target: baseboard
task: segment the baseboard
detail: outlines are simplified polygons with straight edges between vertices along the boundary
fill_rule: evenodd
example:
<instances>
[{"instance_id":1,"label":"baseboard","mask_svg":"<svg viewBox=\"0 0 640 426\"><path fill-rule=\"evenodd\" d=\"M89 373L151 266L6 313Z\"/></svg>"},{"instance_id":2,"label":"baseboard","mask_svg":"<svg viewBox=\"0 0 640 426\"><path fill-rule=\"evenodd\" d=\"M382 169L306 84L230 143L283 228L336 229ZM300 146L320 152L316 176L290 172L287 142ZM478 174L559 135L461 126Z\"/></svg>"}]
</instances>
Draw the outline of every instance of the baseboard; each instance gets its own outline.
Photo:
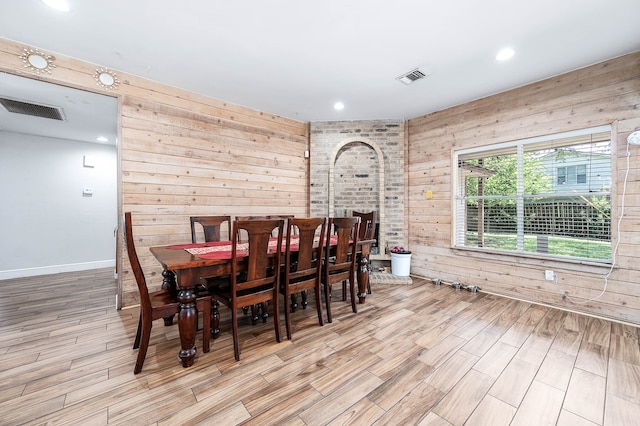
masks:
<instances>
[{"instance_id":1,"label":"baseboard","mask_svg":"<svg viewBox=\"0 0 640 426\"><path fill-rule=\"evenodd\" d=\"M42 267L19 269L0 271L0 280L29 277L43 275L55 274L59 273L80 271L112 267L115 268L115 259L108 260L70 264L46 266Z\"/></svg>"}]
</instances>

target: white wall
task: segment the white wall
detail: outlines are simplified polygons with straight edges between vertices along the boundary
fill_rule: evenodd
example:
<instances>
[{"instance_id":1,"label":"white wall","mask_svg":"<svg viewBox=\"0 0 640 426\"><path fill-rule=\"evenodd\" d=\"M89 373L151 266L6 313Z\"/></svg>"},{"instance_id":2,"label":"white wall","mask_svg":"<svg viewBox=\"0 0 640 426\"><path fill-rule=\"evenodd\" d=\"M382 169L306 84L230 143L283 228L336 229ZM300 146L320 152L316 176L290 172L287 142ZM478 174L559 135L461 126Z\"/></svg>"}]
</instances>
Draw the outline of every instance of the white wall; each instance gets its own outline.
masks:
<instances>
[{"instance_id":1,"label":"white wall","mask_svg":"<svg viewBox=\"0 0 640 426\"><path fill-rule=\"evenodd\" d=\"M4 205L0 211L1 236L0 255L0 279L115 266L115 246L114 229L117 224L117 152L116 146L48 138L4 132L0 132L0 199ZM90 156L94 162L94 168L83 167L83 156ZM93 196L83 196L83 188L93 188Z\"/></svg>"}]
</instances>

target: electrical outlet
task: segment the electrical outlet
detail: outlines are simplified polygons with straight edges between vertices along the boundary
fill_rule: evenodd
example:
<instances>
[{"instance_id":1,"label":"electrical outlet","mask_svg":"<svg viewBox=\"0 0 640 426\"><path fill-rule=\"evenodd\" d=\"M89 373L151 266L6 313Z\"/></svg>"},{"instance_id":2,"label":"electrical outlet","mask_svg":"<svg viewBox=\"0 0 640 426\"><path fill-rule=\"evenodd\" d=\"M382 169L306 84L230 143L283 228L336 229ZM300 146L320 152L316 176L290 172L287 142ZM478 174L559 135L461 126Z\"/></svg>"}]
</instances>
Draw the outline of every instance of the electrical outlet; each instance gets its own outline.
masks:
<instances>
[{"instance_id":1,"label":"electrical outlet","mask_svg":"<svg viewBox=\"0 0 640 426\"><path fill-rule=\"evenodd\" d=\"M545 280L553 281L555 278L555 273L551 270L545 270Z\"/></svg>"}]
</instances>

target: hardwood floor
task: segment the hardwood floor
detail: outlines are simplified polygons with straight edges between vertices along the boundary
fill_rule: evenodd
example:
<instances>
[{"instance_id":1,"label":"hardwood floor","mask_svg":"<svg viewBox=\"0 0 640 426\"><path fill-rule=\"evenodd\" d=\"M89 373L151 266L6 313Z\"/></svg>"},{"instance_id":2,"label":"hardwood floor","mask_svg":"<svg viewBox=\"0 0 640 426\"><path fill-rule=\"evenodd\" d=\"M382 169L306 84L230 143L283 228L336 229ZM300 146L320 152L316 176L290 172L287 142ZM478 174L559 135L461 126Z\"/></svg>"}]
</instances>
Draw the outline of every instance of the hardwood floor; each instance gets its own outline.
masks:
<instances>
[{"instance_id":1,"label":"hardwood floor","mask_svg":"<svg viewBox=\"0 0 640 426\"><path fill-rule=\"evenodd\" d=\"M81 425L127 424L179 425L184 424L375 425L637 425L640 418L640 353L638 328L481 293L474 294L414 278L412 285L376 285L357 315L352 313L349 303L333 300L334 323L319 327L313 306L293 314L293 341L275 342L272 324L241 325L241 362L234 362L229 311L222 308L222 336L212 342L212 352L203 355L200 332L195 366L184 370L178 362L178 328L155 321L143 373L133 376L136 352L132 347L139 309L115 310L115 285L111 269L0 281L0 425L76 424Z\"/></svg>"}]
</instances>

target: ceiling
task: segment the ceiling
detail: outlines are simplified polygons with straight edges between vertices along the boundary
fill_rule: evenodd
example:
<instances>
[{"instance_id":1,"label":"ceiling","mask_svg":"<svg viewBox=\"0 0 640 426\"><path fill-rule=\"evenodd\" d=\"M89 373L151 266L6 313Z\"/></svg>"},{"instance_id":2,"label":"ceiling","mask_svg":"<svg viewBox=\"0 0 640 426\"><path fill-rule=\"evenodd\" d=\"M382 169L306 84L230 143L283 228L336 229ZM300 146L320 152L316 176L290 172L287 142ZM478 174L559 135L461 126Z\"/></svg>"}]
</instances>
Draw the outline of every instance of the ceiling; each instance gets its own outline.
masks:
<instances>
[{"instance_id":1,"label":"ceiling","mask_svg":"<svg viewBox=\"0 0 640 426\"><path fill-rule=\"evenodd\" d=\"M70 12L55 11L38 0L0 0L0 36L49 53L74 57L105 67L281 116L307 121L413 118L629 53L640 50L640 0L462 0L440 1L418 0L326 0L313 2L296 0L242 0L226 1L194 0L179 3L167 0L113 0L106 2L70 0ZM409 85L399 82L396 77L417 68L429 75ZM516 56L505 62L495 61L495 54L503 47L513 47ZM345 108L338 112L332 107L336 101L344 102Z\"/></svg>"}]
</instances>

